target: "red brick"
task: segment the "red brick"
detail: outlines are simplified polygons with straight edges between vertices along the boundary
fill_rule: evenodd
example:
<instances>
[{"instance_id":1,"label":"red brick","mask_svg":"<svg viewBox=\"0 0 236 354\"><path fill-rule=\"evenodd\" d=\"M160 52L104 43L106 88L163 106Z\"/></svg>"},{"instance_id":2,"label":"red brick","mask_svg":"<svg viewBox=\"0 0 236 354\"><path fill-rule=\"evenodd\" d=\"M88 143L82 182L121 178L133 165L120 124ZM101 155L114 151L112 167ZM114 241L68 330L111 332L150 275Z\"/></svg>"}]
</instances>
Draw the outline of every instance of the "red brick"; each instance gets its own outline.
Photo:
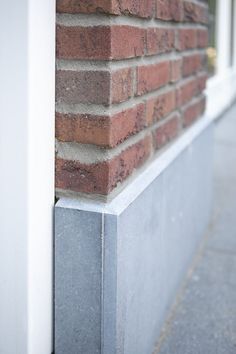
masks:
<instances>
[{"instance_id":1,"label":"red brick","mask_svg":"<svg viewBox=\"0 0 236 354\"><path fill-rule=\"evenodd\" d=\"M183 127L185 128L189 126L198 118L204 113L206 101L205 97L201 97L198 101L195 101L189 105L187 106L189 107L185 108L183 115Z\"/></svg>"},{"instance_id":2,"label":"red brick","mask_svg":"<svg viewBox=\"0 0 236 354\"><path fill-rule=\"evenodd\" d=\"M170 63L171 78L170 81L174 83L180 80L182 76L182 59L175 59L177 60L172 60Z\"/></svg>"},{"instance_id":3,"label":"red brick","mask_svg":"<svg viewBox=\"0 0 236 354\"><path fill-rule=\"evenodd\" d=\"M141 103L134 107L123 111L116 114L111 118L110 141L110 147L113 147L120 143L132 135L135 134L141 130L147 125L145 113L145 107L143 103Z\"/></svg>"},{"instance_id":4,"label":"red brick","mask_svg":"<svg viewBox=\"0 0 236 354\"><path fill-rule=\"evenodd\" d=\"M110 58L111 54L111 32L109 27L98 26L90 27L80 27L76 26L70 27L61 26L57 25L57 58L62 59L90 59L94 60L99 59L105 59Z\"/></svg>"},{"instance_id":5,"label":"red brick","mask_svg":"<svg viewBox=\"0 0 236 354\"><path fill-rule=\"evenodd\" d=\"M197 33L196 29L179 29L178 32L178 38L176 46L176 49L181 50L179 51L190 49L197 47Z\"/></svg>"},{"instance_id":6,"label":"red brick","mask_svg":"<svg viewBox=\"0 0 236 354\"><path fill-rule=\"evenodd\" d=\"M170 63L169 61L165 61L157 64L148 65L144 66L141 66L137 68L137 95L141 95L148 92L153 91L168 83L170 79Z\"/></svg>"},{"instance_id":7,"label":"red brick","mask_svg":"<svg viewBox=\"0 0 236 354\"><path fill-rule=\"evenodd\" d=\"M129 15L131 15L146 18L151 17L153 12L153 0L121 0L119 1L120 5L120 9L121 13Z\"/></svg>"},{"instance_id":8,"label":"red brick","mask_svg":"<svg viewBox=\"0 0 236 354\"><path fill-rule=\"evenodd\" d=\"M178 135L178 123L179 119L178 115L174 115L171 119L164 123L154 131L153 136L153 144L155 149L159 149L165 145L173 139Z\"/></svg>"},{"instance_id":9,"label":"red brick","mask_svg":"<svg viewBox=\"0 0 236 354\"><path fill-rule=\"evenodd\" d=\"M173 90L166 93L162 94L155 98L151 99L148 100L146 104L147 106L146 110L147 118L148 122L151 123L162 119L170 113L175 110L176 106L176 94L175 90Z\"/></svg>"},{"instance_id":10,"label":"red brick","mask_svg":"<svg viewBox=\"0 0 236 354\"><path fill-rule=\"evenodd\" d=\"M110 82L111 76L108 71L73 71L67 70L65 71L61 70L57 72L56 79L56 101L65 103L69 104L88 103L101 104L108 105L110 101Z\"/></svg>"},{"instance_id":11,"label":"red brick","mask_svg":"<svg viewBox=\"0 0 236 354\"><path fill-rule=\"evenodd\" d=\"M184 20L188 22L192 22L199 23L207 24L208 22L208 11L206 6L189 1L184 1Z\"/></svg>"},{"instance_id":12,"label":"red brick","mask_svg":"<svg viewBox=\"0 0 236 354\"><path fill-rule=\"evenodd\" d=\"M109 116L102 115L80 114L66 114L56 113L56 137L59 141L68 142L76 142L80 143L93 144L103 146L108 146L110 143L110 130L111 124Z\"/></svg>"},{"instance_id":13,"label":"red brick","mask_svg":"<svg viewBox=\"0 0 236 354\"><path fill-rule=\"evenodd\" d=\"M102 12L103 13L107 13L120 14L120 12L118 0L57 0L57 12L62 13L98 13Z\"/></svg>"},{"instance_id":14,"label":"red brick","mask_svg":"<svg viewBox=\"0 0 236 354\"><path fill-rule=\"evenodd\" d=\"M145 33L144 29L128 26L111 26L77 27L79 26L67 27L57 25L57 58L62 59L88 59L92 60L113 59L129 58L144 55L144 47Z\"/></svg>"},{"instance_id":15,"label":"red brick","mask_svg":"<svg viewBox=\"0 0 236 354\"><path fill-rule=\"evenodd\" d=\"M163 53L171 51L174 47L174 40L175 34L173 29L157 28L149 28L146 33L147 37L147 54L150 55Z\"/></svg>"},{"instance_id":16,"label":"red brick","mask_svg":"<svg viewBox=\"0 0 236 354\"><path fill-rule=\"evenodd\" d=\"M57 0L57 12L62 13L104 13L118 15L122 14L147 18L152 16L153 8L153 0Z\"/></svg>"},{"instance_id":17,"label":"red brick","mask_svg":"<svg viewBox=\"0 0 236 354\"><path fill-rule=\"evenodd\" d=\"M105 162L90 164L81 163L78 161L70 160L66 160L58 158L56 160L56 188L78 192L88 193L103 194L107 194L109 190L109 163Z\"/></svg>"},{"instance_id":18,"label":"red brick","mask_svg":"<svg viewBox=\"0 0 236 354\"><path fill-rule=\"evenodd\" d=\"M204 74L199 75L198 80L198 94L205 90L206 86L207 78L208 80L208 74L206 73L202 73Z\"/></svg>"},{"instance_id":19,"label":"red brick","mask_svg":"<svg viewBox=\"0 0 236 354\"><path fill-rule=\"evenodd\" d=\"M200 48L206 48L208 45L208 30L206 29L199 29L197 30L198 46Z\"/></svg>"},{"instance_id":20,"label":"red brick","mask_svg":"<svg viewBox=\"0 0 236 354\"><path fill-rule=\"evenodd\" d=\"M182 0L156 0L156 18L166 21L172 21L170 20L178 21L182 21L183 19L183 11Z\"/></svg>"},{"instance_id":21,"label":"red brick","mask_svg":"<svg viewBox=\"0 0 236 354\"><path fill-rule=\"evenodd\" d=\"M183 59L183 76L185 77L191 75L195 73L202 68L202 56L199 54L191 54L193 55L184 56Z\"/></svg>"},{"instance_id":22,"label":"red brick","mask_svg":"<svg viewBox=\"0 0 236 354\"><path fill-rule=\"evenodd\" d=\"M113 116L103 115L75 114L66 114L56 113L56 136L59 141L70 142L75 142L89 144L93 144L105 147L113 147L125 140L131 135L135 134L146 126L146 121L144 108L144 104L140 104L134 107L115 114Z\"/></svg>"},{"instance_id":23,"label":"red brick","mask_svg":"<svg viewBox=\"0 0 236 354\"><path fill-rule=\"evenodd\" d=\"M86 193L92 193L105 195L111 192L117 185L119 183L123 182L134 170L145 162L149 156L151 151L151 140L149 136L147 137L123 151L117 156L110 160L92 164L85 164L78 161L69 161L58 158L56 160L56 187L60 189Z\"/></svg>"},{"instance_id":24,"label":"red brick","mask_svg":"<svg viewBox=\"0 0 236 354\"><path fill-rule=\"evenodd\" d=\"M132 96L133 92L132 77L132 69L130 68L124 68L126 69L121 69L116 71L112 73L111 82L111 102L114 103L119 103L124 101L128 99Z\"/></svg>"},{"instance_id":25,"label":"red brick","mask_svg":"<svg viewBox=\"0 0 236 354\"><path fill-rule=\"evenodd\" d=\"M127 58L136 57L140 56L144 54L144 48L145 34L145 30L137 27L125 26L111 26L111 58L116 59L120 59Z\"/></svg>"},{"instance_id":26,"label":"red brick","mask_svg":"<svg viewBox=\"0 0 236 354\"><path fill-rule=\"evenodd\" d=\"M198 78L195 78L182 84L181 85L178 89L177 92L177 96L178 106L184 105L185 104L191 100L197 93L198 95Z\"/></svg>"}]
</instances>

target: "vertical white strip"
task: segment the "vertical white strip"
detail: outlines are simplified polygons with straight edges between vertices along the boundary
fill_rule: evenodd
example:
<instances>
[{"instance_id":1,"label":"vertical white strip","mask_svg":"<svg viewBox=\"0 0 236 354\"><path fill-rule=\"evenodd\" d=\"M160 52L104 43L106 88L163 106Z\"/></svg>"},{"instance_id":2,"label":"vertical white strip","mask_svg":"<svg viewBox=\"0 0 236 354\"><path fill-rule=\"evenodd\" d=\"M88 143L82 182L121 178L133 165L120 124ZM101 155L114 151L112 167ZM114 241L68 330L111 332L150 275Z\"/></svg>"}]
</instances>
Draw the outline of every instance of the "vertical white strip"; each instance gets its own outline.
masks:
<instances>
[{"instance_id":1,"label":"vertical white strip","mask_svg":"<svg viewBox=\"0 0 236 354\"><path fill-rule=\"evenodd\" d=\"M0 354L50 354L52 347L52 238L54 190L54 70L55 56L55 0L14 0L1 2L0 29L0 75L1 79L0 96L0 245Z\"/></svg>"},{"instance_id":2,"label":"vertical white strip","mask_svg":"<svg viewBox=\"0 0 236 354\"><path fill-rule=\"evenodd\" d=\"M5 354L27 354L27 331L28 323L27 300L27 184L27 68L27 0L20 1L1 1L0 28L0 75L1 79L0 94L0 353Z\"/></svg>"},{"instance_id":3,"label":"vertical white strip","mask_svg":"<svg viewBox=\"0 0 236 354\"><path fill-rule=\"evenodd\" d=\"M28 84L28 117L29 121L28 168L29 191L28 196L29 211L28 216L28 296L29 326L28 354L46 354L51 353L52 345L52 290L53 218L54 190L54 139L55 71L55 0L29 0L28 33L28 75L29 79Z\"/></svg>"},{"instance_id":4,"label":"vertical white strip","mask_svg":"<svg viewBox=\"0 0 236 354\"><path fill-rule=\"evenodd\" d=\"M236 70L236 0L234 0L234 7L233 12L234 10L233 21L233 29L234 33L233 36L233 41L232 46L233 44L233 62L234 70Z\"/></svg>"},{"instance_id":5,"label":"vertical white strip","mask_svg":"<svg viewBox=\"0 0 236 354\"><path fill-rule=\"evenodd\" d=\"M231 0L218 0L217 3L217 74L221 75L225 73L230 64L230 48L231 44L230 40L231 26Z\"/></svg>"}]
</instances>

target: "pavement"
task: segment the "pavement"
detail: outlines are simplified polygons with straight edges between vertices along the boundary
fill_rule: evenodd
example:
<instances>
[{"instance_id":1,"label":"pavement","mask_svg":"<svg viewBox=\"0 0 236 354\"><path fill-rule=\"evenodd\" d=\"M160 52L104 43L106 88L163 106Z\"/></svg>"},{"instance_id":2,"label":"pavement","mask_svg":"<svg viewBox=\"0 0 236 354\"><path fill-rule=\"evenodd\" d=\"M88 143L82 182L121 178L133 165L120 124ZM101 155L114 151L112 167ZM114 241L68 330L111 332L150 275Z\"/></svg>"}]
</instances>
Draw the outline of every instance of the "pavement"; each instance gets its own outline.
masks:
<instances>
[{"instance_id":1,"label":"pavement","mask_svg":"<svg viewBox=\"0 0 236 354\"><path fill-rule=\"evenodd\" d=\"M201 247L189 272L185 283L178 296L162 332L155 354L236 354L236 104L216 123L215 134L214 159L214 195L212 220Z\"/></svg>"}]
</instances>

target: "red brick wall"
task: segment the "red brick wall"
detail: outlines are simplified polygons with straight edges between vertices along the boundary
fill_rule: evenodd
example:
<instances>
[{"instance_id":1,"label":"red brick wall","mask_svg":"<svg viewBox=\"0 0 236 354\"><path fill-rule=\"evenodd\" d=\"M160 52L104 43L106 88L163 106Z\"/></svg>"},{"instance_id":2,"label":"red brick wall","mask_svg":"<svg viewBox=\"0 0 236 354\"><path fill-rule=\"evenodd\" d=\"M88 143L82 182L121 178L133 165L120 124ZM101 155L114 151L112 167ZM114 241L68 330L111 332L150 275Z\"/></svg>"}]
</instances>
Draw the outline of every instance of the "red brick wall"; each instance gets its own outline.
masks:
<instances>
[{"instance_id":1,"label":"red brick wall","mask_svg":"<svg viewBox=\"0 0 236 354\"><path fill-rule=\"evenodd\" d=\"M201 116L205 108L205 98L203 92L207 78L205 53L204 49L207 45L207 1L200 0L57 0L57 76L56 99L56 133L57 145L56 168L56 186L59 194L77 192L104 195L122 187L122 183L145 163L155 156L155 153L175 139Z\"/></svg>"}]
</instances>

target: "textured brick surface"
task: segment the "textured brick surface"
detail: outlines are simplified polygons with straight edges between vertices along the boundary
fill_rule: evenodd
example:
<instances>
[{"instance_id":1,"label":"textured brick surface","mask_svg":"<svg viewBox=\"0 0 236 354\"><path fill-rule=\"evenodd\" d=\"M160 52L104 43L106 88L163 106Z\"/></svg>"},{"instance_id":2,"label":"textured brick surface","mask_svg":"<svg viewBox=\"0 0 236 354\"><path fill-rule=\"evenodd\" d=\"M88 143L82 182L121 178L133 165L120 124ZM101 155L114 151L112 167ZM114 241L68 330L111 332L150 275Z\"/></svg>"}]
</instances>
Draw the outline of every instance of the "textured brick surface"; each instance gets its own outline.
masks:
<instances>
[{"instance_id":1,"label":"textured brick surface","mask_svg":"<svg viewBox=\"0 0 236 354\"><path fill-rule=\"evenodd\" d=\"M207 29L198 29L197 32L197 43L199 48L203 48L207 47L208 43L208 33Z\"/></svg>"},{"instance_id":2,"label":"textured brick surface","mask_svg":"<svg viewBox=\"0 0 236 354\"><path fill-rule=\"evenodd\" d=\"M145 35L145 30L140 28L128 26L115 26L111 28L111 57L117 59L136 57L138 57L144 54L144 49L145 41L144 43Z\"/></svg>"},{"instance_id":3,"label":"textured brick surface","mask_svg":"<svg viewBox=\"0 0 236 354\"><path fill-rule=\"evenodd\" d=\"M204 97L199 100L195 102L190 104L184 111L183 122L184 127L188 127L191 124L198 118L200 117L204 110L206 101L205 102L205 97Z\"/></svg>"},{"instance_id":4,"label":"textured brick surface","mask_svg":"<svg viewBox=\"0 0 236 354\"><path fill-rule=\"evenodd\" d=\"M193 49L193 48L197 47L197 41L198 39L197 34L197 30L195 29L187 29L183 28L185 29L179 29L178 34L178 39L177 43L176 48L181 51L189 49Z\"/></svg>"},{"instance_id":5,"label":"textured brick surface","mask_svg":"<svg viewBox=\"0 0 236 354\"><path fill-rule=\"evenodd\" d=\"M93 144L101 146L113 147L139 131L147 125L144 104L139 104L132 108L122 111L111 116L101 115L73 114L64 114L56 113L56 136L59 141L84 143L89 144Z\"/></svg>"},{"instance_id":6,"label":"textured brick surface","mask_svg":"<svg viewBox=\"0 0 236 354\"><path fill-rule=\"evenodd\" d=\"M109 104L110 96L110 84L111 76L108 71L57 71L56 88L56 96L57 102L62 102L70 104L85 103Z\"/></svg>"},{"instance_id":7,"label":"textured brick surface","mask_svg":"<svg viewBox=\"0 0 236 354\"><path fill-rule=\"evenodd\" d=\"M170 113L175 110L176 106L176 94L175 90L168 92L164 94L159 95L155 98L148 100L147 105L147 112L146 112L148 120L151 123L162 119Z\"/></svg>"},{"instance_id":8,"label":"textured brick surface","mask_svg":"<svg viewBox=\"0 0 236 354\"><path fill-rule=\"evenodd\" d=\"M60 159L56 159L56 187L62 189L67 189L78 192L102 194L107 194L121 182L131 174L133 170L143 163L149 157L151 149L151 140L148 135L146 138L128 148L112 159L102 162L91 164L80 163L79 161L71 161Z\"/></svg>"},{"instance_id":9,"label":"textured brick surface","mask_svg":"<svg viewBox=\"0 0 236 354\"><path fill-rule=\"evenodd\" d=\"M100 194L104 195L120 184L140 166L151 153L171 142L203 114L205 105L204 93L207 77L207 58L204 50L208 44L208 14L207 1L199 0L80 0L57 0L57 58L56 91L56 137L58 141L58 156L66 156L68 160L57 159L57 186L61 190ZM64 147L69 143L90 144L93 148L78 149L78 156L69 149L67 155L63 155ZM142 155L141 151L146 151L147 147L143 142L137 150L137 141L145 141L145 137L150 136L148 148L149 152ZM92 163L97 153L100 157L99 162Z\"/></svg>"},{"instance_id":10,"label":"textured brick surface","mask_svg":"<svg viewBox=\"0 0 236 354\"><path fill-rule=\"evenodd\" d=\"M57 58L76 59L105 59L111 57L111 48L110 44L111 40L111 34L110 27L106 26L82 27L75 26L71 27L65 26L57 26Z\"/></svg>"},{"instance_id":11,"label":"textured brick surface","mask_svg":"<svg viewBox=\"0 0 236 354\"><path fill-rule=\"evenodd\" d=\"M169 82L170 78L170 64L168 60L164 62L147 66L141 66L137 68L137 95L141 95L148 92L153 91L165 85Z\"/></svg>"},{"instance_id":12,"label":"textured brick surface","mask_svg":"<svg viewBox=\"0 0 236 354\"><path fill-rule=\"evenodd\" d=\"M126 68L114 72L112 75L111 90L111 99L112 103L118 103L126 100L131 97L133 92L132 79L132 69L130 68Z\"/></svg>"},{"instance_id":13,"label":"textured brick surface","mask_svg":"<svg viewBox=\"0 0 236 354\"><path fill-rule=\"evenodd\" d=\"M170 66L170 79L172 83L176 82L181 79L182 75L182 57L181 59L173 60L171 61Z\"/></svg>"},{"instance_id":14,"label":"textured brick surface","mask_svg":"<svg viewBox=\"0 0 236 354\"><path fill-rule=\"evenodd\" d=\"M147 29L147 54L153 55L154 54L158 54L168 52L172 50L174 46L175 33L173 29L155 28L149 28L151 29Z\"/></svg>"},{"instance_id":15,"label":"textured brick surface","mask_svg":"<svg viewBox=\"0 0 236 354\"><path fill-rule=\"evenodd\" d=\"M193 55L188 55L183 57L183 76L188 76L194 74L199 71L202 67L202 56L199 54L191 54Z\"/></svg>"},{"instance_id":16,"label":"textured brick surface","mask_svg":"<svg viewBox=\"0 0 236 354\"><path fill-rule=\"evenodd\" d=\"M118 14L120 13L118 1L106 0L57 0L57 10L58 12L71 13L102 13L100 12Z\"/></svg>"},{"instance_id":17,"label":"textured brick surface","mask_svg":"<svg viewBox=\"0 0 236 354\"><path fill-rule=\"evenodd\" d=\"M156 17L159 19L166 21L172 21L170 20L177 21L181 21L183 18L183 9L182 0L157 0L156 3Z\"/></svg>"},{"instance_id":18,"label":"textured brick surface","mask_svg":"<svg viewBox=\"0 0 236 354\"><path fill-rule=\"evenodd\" d=\"M208 22L208 14L207 7L201 4L201 2L198 4L192 1L184 1L184 20L190 22L197 22L205 24L209 23Z\"/></svg>"},{"instance_id":19,"label":"textured brick surface","mask_svg":"<svg viewBox=\"0 0 236 354\"><path fill-rule=\"evenodd\" d=\"M71 27L65 26L57 26L57 57L61 59L88 59L92 60L129 58L144 55L144 42L145 30L140 28L129 26L115 26L111 27L107 26L80 27L76 26ZM119 40L123 37L123 41Z\"/></svg>"},{"instance_id":20,"label":"textured brick surface","mask_svg":"<svg viewBox=\"0 0 236 354\"><path fill-rule=\"evenodd\" d=\"M144 18L151 17L153 12L154 7L153 4L153 0L116 0L116 3L119 3L120 9L120 13L142 17Z\"/></svg>"},{"instance_id":21,"label":"textured brick surface","mask_svg":"<svg viewBox=\"0 0 236 354\"><path fill-rule=\"evenodd\" d=\"M175 116L166 122L161 126L156 129L153 134L154 147L157 149L159 149L165 145L170 141L177 136L178 132L178 117L177 115Z\"/></svg>"},{"instance_id":22,"label":"textured brick surface","mask_svg":"<svg viewBox=\"0 0 236 354\"><path fill-rule=\"evenodd\" d=\"M180 86L177 90L177 96L178 106L181 106L187 103L188 102L197 94L198 90L198 79L196 78L189 80L180 85Z\"/></svg>"},{"instance_id":23,"label":"textured brick surface","mask_svg":"<svg viewBox=\"0 0 236 354\"><path fill-rule=\"evenodd\" d=\"M95 13L104 13L118 15L122 14L129 15L137 16L145 18L151 17L153 12L153 0L57 0L57 11L61 13L88 13L86 14Z\"/></svg>"}]
</instances>

